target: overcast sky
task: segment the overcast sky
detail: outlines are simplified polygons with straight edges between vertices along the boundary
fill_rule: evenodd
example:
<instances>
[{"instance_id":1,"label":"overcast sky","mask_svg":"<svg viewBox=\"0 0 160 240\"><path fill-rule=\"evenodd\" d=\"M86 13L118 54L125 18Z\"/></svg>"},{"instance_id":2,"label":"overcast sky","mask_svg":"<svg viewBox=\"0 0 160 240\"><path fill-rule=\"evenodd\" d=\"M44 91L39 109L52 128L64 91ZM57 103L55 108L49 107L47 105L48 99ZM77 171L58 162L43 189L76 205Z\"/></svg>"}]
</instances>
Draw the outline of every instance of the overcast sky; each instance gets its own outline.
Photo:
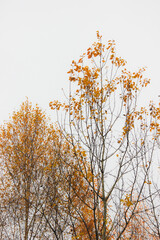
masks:
<instances>
[{"instance_id":1,"label":"overcast sky","mask_svg":"<svg viewBox=\"0 0 160 240\"><path fill-rule=\"evenodd\" d=\"M160 59L160 0L60 0L0 0L0 87L0 123L8 119L9 114L15 109L28 97L34 104L37 103L51 115L48 104L51 100L62 98L63 93L61 89L67 90L68 83L67 72L73 59L78 59L81 54L96 40L96 32L98 29L103 36L104 43L111 39L116 40L116 48L119 55L127 60L128 64L128 68L135 69L139 67L148 66L147 75L151 80L151 84L143 97L144 104L149 99L154 99L157 103L160 92Z\"/></svg>"}]
</instances>

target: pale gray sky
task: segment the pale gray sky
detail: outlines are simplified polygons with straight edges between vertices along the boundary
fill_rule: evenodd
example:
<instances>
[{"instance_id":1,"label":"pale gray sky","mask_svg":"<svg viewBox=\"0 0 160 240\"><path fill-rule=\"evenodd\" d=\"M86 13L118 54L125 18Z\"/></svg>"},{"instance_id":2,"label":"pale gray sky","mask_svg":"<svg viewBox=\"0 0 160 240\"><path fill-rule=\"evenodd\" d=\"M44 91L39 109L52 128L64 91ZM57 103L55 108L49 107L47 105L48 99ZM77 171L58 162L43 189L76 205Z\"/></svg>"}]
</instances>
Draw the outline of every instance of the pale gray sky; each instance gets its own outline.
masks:
<instances>
[{"instance_id":1,"label":"pale gray sky","mask_svg":"<svg viewBox=\"0 0 160 240\"><path fill-rule=\"evenodd\" d=\"M128 66L134 69L145 66L148 67L147 75L152 79L151 83L143 98L143 102L153 98L156 102L160 93L160 78L159 74L160 64L160 0L63 0L59 1L55 0L0 0L0 81L1 85L0 104L0 123L8 119L9 114L15 109L24 101L26 96L34 103L37 103L50 114L51 112L48 105L51 100L61 98L63 94L61 88L67 89L68 80L66 73L70 67L72 59L78 59L81 54L96 40L96 32L98 29L103 36L104 43L111 39L116 39L118 53L127 60Z\"/></svg>"}]
</instances>

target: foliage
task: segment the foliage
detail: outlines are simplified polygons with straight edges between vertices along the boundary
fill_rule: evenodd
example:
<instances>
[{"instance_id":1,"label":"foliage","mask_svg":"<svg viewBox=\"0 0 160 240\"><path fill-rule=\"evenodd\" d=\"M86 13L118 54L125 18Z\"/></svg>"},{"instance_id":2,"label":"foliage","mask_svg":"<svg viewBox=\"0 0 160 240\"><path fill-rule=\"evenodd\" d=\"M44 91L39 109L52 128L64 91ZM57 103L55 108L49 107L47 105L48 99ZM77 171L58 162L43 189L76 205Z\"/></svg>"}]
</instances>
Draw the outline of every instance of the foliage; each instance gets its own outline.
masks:
<instances>
[{"instance_id":1,"label":"foliage","mask_svg":"<svg viewBox=\"0 0 160 240\"><path fill-rule=\"evenodd\" d=\"M48 239L48 237L61 236L66 227L65 221L59 222L59 214L62 198L61 184L59 176L60 173L58 167L59 160L60 134L58 137L58 130L54 130L53 126L48 124L48 120L44 112L36 105L35 109L27 99L21 106L20 110L14 112L11 119L1 127L0 134L1 169L1 181L2 183L0 191L1 203L1 208L5 219L1 231L1 239L35 239ZM61 216L64 214L61 211ZM50 226L47 222L50 221Z\"/></svg>"},{"instance_id":2,"label":"foliage","mask_svg":"<svg viewBox=\"0 0 160 240\"><path fill-rule=\"evenodd\" d=\"M72 239L92 240L123 239L160 239L159 208L159 186L154 177L156 157L159 147L160 121L160 107L151 102L148 109L140 106L139 99L140 92L149 84L150 80L144 77L145 68L142 68L135 72L128 71L126 67L126 61L116 55L115 42L109 40L106 46L102 42L102 37L97 31L97 40L78 61L72 61L71 68L68 72L69 76L69 92L65 102L54 101L50 103L50 107L57 112L57 125L53 126L49 121L45 114L38 106L34 107L27 99L21 106L20 110L14 112L10 120L1 126L0 133L1 177L0 198L1 202L0 207L0 239L16 239L55 239L59 240ZM58 120L60 115L63 121Z\"/></svg>"}]
</instances>

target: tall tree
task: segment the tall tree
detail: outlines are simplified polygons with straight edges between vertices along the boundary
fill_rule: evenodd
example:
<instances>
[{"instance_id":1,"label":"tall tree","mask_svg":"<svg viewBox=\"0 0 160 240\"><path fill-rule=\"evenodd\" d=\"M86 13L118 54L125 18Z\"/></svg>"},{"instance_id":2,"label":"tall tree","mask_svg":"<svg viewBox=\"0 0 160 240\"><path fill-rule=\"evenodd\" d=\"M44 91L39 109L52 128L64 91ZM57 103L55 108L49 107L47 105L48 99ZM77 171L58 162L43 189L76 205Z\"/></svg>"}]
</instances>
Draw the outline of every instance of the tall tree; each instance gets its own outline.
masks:
<instances>
[{"instance_id":1,"label":"tall tree","mask_svg":"<svg viewBox=\"0 0 160 240\"><path fill-rule=\"evenodd\" d=\"M78 61L72 61L71 68L68 73L69 75L69 93L65 103L54 101L50 103L51 109L59 111L63 110L64 121L58 121L61 131L72 149L79 174L83 179L83 183L87 191L89 197L83 198L79 194L79 208L70 200L77 214L76 221L73 222L73 239L117 239L121 238L132 220L136 215L136 210L140 201L142 202L149 197L149 193L147 189L149 178L149 172L153 159L153 155L156 143L156 138L151 135L156 126L153 122L156 119L152 109L148 112L144 107L136 106L139 105L138 99L140 91L149 84L150 80L143 77L145 69L140 69L136 72L131 72L126 69L126 61L116 55L114 41L109 41L107 45L102 44L102 38L97 31L97 40ZM89 214L86 218L87 211L81 206L86 206L92 217L92 227L89 227ZM82 228L87 236L82 238ZM73 191L75 191L74 186L70 185ZM126 207L125 212L123 207L124 203ZM86 171L86 164L88 168ZM81 229L77 228L78 225Z\"/></svg>"}]
</instances>

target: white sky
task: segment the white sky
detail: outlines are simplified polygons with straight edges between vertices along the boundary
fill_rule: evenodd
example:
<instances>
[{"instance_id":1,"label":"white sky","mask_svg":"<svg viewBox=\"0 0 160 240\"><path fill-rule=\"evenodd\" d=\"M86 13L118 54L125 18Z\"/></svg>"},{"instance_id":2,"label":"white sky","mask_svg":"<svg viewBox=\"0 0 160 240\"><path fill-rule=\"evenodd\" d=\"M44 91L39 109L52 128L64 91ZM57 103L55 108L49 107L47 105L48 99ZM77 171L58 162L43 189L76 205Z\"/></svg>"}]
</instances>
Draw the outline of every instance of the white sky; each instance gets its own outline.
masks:
<instances>
[{"instance_id":1,"label":"white sky","mask_svg":"<svg viewBox=\"0 0 160 240\"><path fill-rule=\"evenodd\" d=\"M160 78L159 74L160 70L160 0L60 0L0 0L0 87L0 123L8 119L9 113L18 108L26 96L34 103L37 103L50 114L54 114L49 109L48 103L54 99L60 99L63 95L62 88L67 90L68 83L67 72L73 59L78 59L81 54L96 40L96 32L98 29L103 36L104 43L111 39L115 39L119 55L127 60L129 68L136 69L139 67L147 66L148 68L146 76L151 77L151 84L145 93L142 99L144 104L149 99L154 99L157 103L160 92Z\"/></svg>"}]
</instances>

